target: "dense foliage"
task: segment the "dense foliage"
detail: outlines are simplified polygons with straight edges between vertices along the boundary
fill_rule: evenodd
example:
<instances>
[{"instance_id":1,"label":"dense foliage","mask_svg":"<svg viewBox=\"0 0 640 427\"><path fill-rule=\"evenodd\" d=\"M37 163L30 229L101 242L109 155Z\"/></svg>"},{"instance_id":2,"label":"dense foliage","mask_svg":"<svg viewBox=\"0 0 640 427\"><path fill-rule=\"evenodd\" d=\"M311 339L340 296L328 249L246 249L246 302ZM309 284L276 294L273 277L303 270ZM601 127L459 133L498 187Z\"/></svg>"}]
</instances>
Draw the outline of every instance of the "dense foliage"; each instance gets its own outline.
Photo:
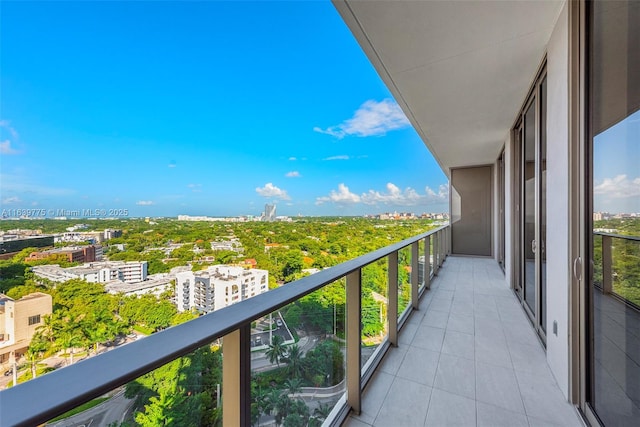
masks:
<instances>
[{"instance_id":1,"label":"dense foliage","mask_svg":"<svg viewBox=\"0 0 640 427\"><path fill-rule=\"evenodd\" d=\"M640 241L629 240L621 238L612 238L612 254L613 292L628 301L640 307ZM613 220L596 221L595 227L600 229L613 230L613 234L640 237L640 219L617 219ZM594 280L597 284L602 285L602 236L594 235L593 243L594 259Z\"/></svg>"},{"instance_id":2,"label":"dense foliage","mask_svg":"<svg viewBox=\"0 0 640 427\"><path fill-rule=\"evenodd\" d=\"M19 228L40 229L44 234L64 231L68 227L83 222L88 226L84 231L100 231L106 228L123 229L123 236L104 242L105 254L109 260L147 260L149 274L168 272L172 267L189 265L195 271L212 264L241 262L247 259L255 259L257 268L269 270L270 288L285 285L310 273L305 269L320 269L333 266L433 228L429 220L381 221L359 218L298 219L294 222L248 223L186 222L169 219L140 220L2 221L0 227L5 230ZM107 344L120 338L133 328L152 332L189 320L196 315L189 313L177 313L169 295L122 296L106 294L103 285L74 280L63 283L52 283L34 276L29 270L33 264L25 260L31 252L41 249L27 248L9 260L0 260L0 291L16 299L35 290L53 295L53 314L46 317L27 354L35 369L38 359L63 350L71 363L77 349L97 352L99 344ZM287 426L320 425L330 408L322 405L313 411L296 395L302 387L326 387L338 384L344 377L344 356L340 345L328 336L344 336L345 308L345 280L341 279L293 303L281 310L288 327L296 337L299 330L327 337L305 353L296 345L285 345L276 334L265 355L274 364L273 369L257 375L252 384L254 391L253 422L261 416L274 417L277 424ZM127 385L126 394L137 399L137 410L129 422L144 425L217 425L221 418L215 391L221 380L221 356L219 351L206 347L166 365ZM377 340L384 333L387 287L387 261L383 259L362 269L363 303L363 338ZM399 256L400 310L409 302L409 251L402 251ZM209 242L237 241L239 250L213 250ZM42 260L37 263L53 263L57 260Z\"/></svg>"}]
</instances>

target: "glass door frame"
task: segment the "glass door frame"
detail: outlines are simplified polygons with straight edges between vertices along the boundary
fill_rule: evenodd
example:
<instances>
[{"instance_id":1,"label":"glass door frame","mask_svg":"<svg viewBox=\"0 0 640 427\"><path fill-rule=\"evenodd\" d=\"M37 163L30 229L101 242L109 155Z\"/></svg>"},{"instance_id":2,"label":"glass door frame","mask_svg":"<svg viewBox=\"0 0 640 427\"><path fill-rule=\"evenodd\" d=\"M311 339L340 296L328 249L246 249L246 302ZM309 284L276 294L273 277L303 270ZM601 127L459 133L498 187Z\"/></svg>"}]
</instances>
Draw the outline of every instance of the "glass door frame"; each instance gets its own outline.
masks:
<instances>
[{"instance_id":1,"label":"glass door frame","mask_svg":"<svg viewBox=\"0 0 640 427\"><path fill-rule=\"evenodd\" d=\"M523 307L541 340L546 346L546 331L544 327L545 323L542 314L546 314L546 301L542 301L542 268L541 253L546 239L542 239L541 218L547 213L541 211L542 182L541 149L541 113L547 110L541 106L541 87L546 78L546 57L540 67L533 85L519 114L516 124L513 128L514 152L514 174L517 184L513 195L514 205L514 228L516 254L514 262L514 289ZM526 243L526 182L525 178L526 164L526 137L525 114L533 107L534 115L534 187L533 191L534 215L534 237L531 243ZM533 244L534 266L534 283L533 310L529 305L526 296L526 252L529 246ZM546 94L543 99L546 103Z\"/></svg>"}]
</instances>

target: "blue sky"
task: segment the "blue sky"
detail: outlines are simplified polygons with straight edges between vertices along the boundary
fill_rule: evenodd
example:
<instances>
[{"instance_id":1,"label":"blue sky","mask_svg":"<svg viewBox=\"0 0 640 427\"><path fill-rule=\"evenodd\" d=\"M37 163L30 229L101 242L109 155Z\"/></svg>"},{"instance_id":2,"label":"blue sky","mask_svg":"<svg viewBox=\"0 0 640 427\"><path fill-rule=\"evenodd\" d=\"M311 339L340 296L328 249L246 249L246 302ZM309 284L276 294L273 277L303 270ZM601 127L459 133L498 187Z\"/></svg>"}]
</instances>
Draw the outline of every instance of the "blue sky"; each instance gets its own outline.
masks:
<instances>
[{"instance_id":1,"label":"blue sky","mask_svg":"<svg viewBox=\"0 0 640 427\"><path fill-rule=\"evenodd\" d=\"M1 59L0 128L1 177L0 184L2 208L74 209L127 208L132 216L223 215L261 214L265 203L276 203L280 215L355 215L388 211L437 212L448 211L447 180L393 99L330 2L55 2L2 2L0 18Z\"/></svg>"},{"instance_id":2,"label":"blue sky","mask_svg":"<svg viewBox=\"0 0 640 427\"><path fill-rule=\"evenodd\" d=\"M640 213L640 175L638 162L640 158L640 111L637 111L627 117L601 133L594 138L594 210L615 213Z\"/></svg>"}]
</instances>

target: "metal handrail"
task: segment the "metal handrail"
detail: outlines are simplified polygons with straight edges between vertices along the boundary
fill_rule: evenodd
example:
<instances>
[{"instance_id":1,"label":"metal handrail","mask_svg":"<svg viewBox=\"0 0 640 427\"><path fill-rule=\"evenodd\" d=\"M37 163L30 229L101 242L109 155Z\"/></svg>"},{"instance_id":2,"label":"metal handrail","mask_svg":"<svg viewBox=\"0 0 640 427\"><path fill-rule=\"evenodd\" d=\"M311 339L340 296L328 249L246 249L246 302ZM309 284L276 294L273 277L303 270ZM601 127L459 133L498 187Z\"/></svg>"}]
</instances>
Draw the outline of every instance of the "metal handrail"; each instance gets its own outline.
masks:
<instances>
[{"instance_id":1,"label":"metal handrail","mask_svg":"<svg viewBox=\"0 0 640 427\"><path fill-rule=\"evenodd\" d=\"M134 342L45 375L0 392L0 426L29 426L43 423L88 401L100 396L141 376L245 326L252 321L287 305L374 262L445 229L449 226L445 225L440 227L366 254L241 302L210 313L180 325L166 329Z\"/></svg>"},{"instance_id":2,"label":"metal handrail","mask_svg":"<svg viewBox=\"0 0 640 427\"><path fill-rule=\"evenodd\" d=\"M617 234L608 233L600 232L595 232L592 234L596 235L605 236L615 238L626 239L624 240L640 241L640 236L621 235Z\"/></svg>"}]
</instances>

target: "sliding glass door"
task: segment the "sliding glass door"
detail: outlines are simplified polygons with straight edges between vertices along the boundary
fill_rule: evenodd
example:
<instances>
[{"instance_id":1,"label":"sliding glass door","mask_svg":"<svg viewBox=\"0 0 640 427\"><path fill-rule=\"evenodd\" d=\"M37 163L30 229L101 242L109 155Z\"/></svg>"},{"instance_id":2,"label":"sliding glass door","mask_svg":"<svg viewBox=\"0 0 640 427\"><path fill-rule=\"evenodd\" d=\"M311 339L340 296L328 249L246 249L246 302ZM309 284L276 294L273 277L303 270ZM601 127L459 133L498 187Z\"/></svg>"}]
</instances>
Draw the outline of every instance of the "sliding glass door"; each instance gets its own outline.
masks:
<instances>
[{"instance_id":1,"label":"sliding glass door","mask_svg":"<svg viewBox=\"0 0 640 427\"><path fill-rule=\"evenodd\" d=\"M514 131L516 139L516 162L519 185L514 198L517 224L517 242L519 258L516 263L518 274L516 282L516 290L537 331L544 340L546 329L546 162L546 77L543 71L537 80Z\"/></svg>"},{"instance_id":2,"label":"sliding glass door","mask_svg":"<svg viewBox=\"0 0 640 427\"><path fill-rule=\"evenodd\" d=\"M588 99L587 109L588 135L586 147L588 172L587 249L594 270L586 282L585 297L587 328L585 344L586 361L586 394L583 407L589 416L608 426L636 426L640 424L640 2L626 1L589 2L587 11Z\"/></svg>"}]
</instances>

